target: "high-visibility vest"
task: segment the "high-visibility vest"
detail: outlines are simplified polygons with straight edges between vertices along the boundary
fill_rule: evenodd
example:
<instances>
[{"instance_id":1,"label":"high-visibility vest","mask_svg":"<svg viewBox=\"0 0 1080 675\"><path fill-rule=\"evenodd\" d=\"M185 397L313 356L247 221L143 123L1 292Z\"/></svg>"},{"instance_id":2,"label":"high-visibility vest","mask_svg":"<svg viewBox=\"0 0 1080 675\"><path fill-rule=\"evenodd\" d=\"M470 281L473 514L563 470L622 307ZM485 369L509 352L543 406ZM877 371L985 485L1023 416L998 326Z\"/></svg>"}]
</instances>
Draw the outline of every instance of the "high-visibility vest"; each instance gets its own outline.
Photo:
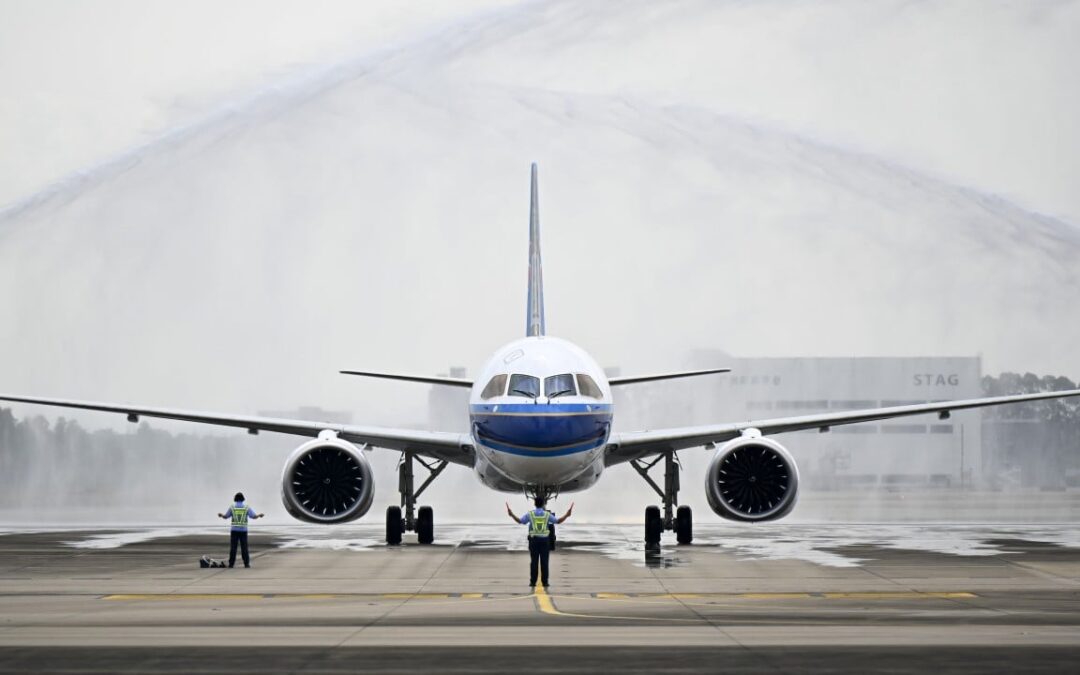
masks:
<instances>
[{"instance_id":1,"label":"high-visibility vest","mask_svg":"<svg viewBox=\"0 0 1080 675\"><path fill-rule=\"evenodd\" d=\"M237 507L232 507L232 527L237 528L246 528L248 523L248 507L246 506L241 508Z\"/></svg>"},{"instance_id":2,"label":"high-visibility vest","mask_svg":"<svg viewBox=\"0 0 1080 675\"><path fill-rule=\"evenodd\" d=\"M545 511L538 515L535 511L528 512L529 520L529 537L549 537L549 512Z\"/></svg>"}]
</instances>

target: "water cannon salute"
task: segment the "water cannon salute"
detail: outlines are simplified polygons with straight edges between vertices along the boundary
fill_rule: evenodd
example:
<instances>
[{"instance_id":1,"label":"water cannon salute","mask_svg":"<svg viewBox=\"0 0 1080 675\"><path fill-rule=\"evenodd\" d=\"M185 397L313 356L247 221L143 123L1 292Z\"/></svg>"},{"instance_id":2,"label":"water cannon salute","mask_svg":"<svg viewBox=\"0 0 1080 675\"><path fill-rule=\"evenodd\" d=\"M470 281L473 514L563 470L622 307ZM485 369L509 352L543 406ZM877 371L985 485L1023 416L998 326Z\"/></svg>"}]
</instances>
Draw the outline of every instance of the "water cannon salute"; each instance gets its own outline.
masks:
<instances>
[{"instance_id":1,"label":"water cannon salute","mask_svg":"<svg viewBox=\"0 0 1080 675\"><path fill-rule=\"evenodd\" d=\"M342 374L469 388L470 433L381 428L83 401L2 394L0 400L124 414L133 422L149 417L245 428L252 434L264 431L316 437L297 448L287 461L282 476L282 500L288 512L300 521L324 524L348 522L366 515L374 500L373 472L361 448L382 448L402 452L399 480L401 505L387 507L385 541L392 545L401 544L403 531L414 531L420 544L434 543L434 508L417 505L417 499L450 462L473 468L483 485L505 492L520 492L543 498L593 487L607 466L628 462L655 489L663 504L644 509L644 541L647 549L659 549L663 530L674 531L679 545L693 542L693 515L689 506L677 506L680 482L677 451L700 447L714 452L704 480L708 504L717 515L730 520L754 522L780 519L795 508L799 485L798 466L789 451L770 434L812 429L827 432L834 427L902 417L932 415L944 420L957 410L1079 396L1080 390L1073 390L876 408L680 428L614 433L612 387L727 373L723 368L610 378L586 352L569 341L546 335L541 248L538 169L534 162L531 169L525 337L498 348L474 380L343 369ZM663 488L650 477L649 469L664 462ZM416 485L414 462L430 471L426 481Z\"/></svg>"}]
</instances>

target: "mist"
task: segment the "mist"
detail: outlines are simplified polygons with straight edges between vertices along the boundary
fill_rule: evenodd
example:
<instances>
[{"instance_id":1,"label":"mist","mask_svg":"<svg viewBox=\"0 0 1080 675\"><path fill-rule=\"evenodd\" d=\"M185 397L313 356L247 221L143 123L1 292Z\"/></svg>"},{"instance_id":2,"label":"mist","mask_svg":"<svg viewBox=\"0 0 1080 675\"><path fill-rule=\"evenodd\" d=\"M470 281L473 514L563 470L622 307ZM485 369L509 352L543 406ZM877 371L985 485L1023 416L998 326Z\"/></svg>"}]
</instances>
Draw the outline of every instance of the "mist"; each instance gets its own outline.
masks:
<instances>
[{"instance_id":1,"label":"mist","mask_svg":"<svg viewBox=\"0 0 1080 675\"><path fill-rule=\"evenodd\" d=\"M1079 86L1069 67L1080 59L1078 3L881 3L611 3L530 2L392 21L378 12L343 24L328 48L299 49L292 64L250 51L244 75L216 76L197 53L198 31L179 36L199 77L175 78L177 93L152 91L161 108L151 124L119 103L113 120L136 129L49 159L49 145L23 141L2 159L0 176L16 176L21 159L33 156L36 179L11 180L0 214L0 387L7 392L243 413L313 406L351 411L355 423L427 427L462 422L429 414L427 387L338 376L343 367L434 374L459 365L474 373L495 347L523 334L529 162L539 162L548 331L582 345L600 362L629 374L682 367L693 349L716 348L737 356L982 356L984 370L1080 376L1080 227ZM188 442L190 484L173 491L176 471L125 453L123 473L95 472L87 494L115 493L189 523L217 510L239 488L277 518L280 464L299 440L154 422L152 429L228 440ZM725 410L701 410L693 386L651 389L616 414L618 429L725 421ZM653 497L628 467L616 467L592 491L572 497L591 518L636 520ZM489 520L506 497L486 490L465 470L452 466L426 496L442 517ZM683 499L709 518L700 483L706 452L686 453ZM375 452L377 495L371 518L393 500L395 452ZM84 428L129 434L122 417L64 412ZM61 458L67 471L98 464L89 440ZM199 102L178 112L171 105L187 99L199 79ZM40 463L39 487L58 469L52 459ZM8 60L7 72L34 73L36 65ZM60 413L17 405L17 418ZM137 445L175 447L147 431ZM187 57L154 60L181 74ZM21 130L18 105L4 113ZM352 49L348 26L364 27ZM311 27L311 45L330 38ZM799 460L797 435L784 439Z\"/></svg>"}]
</instances>

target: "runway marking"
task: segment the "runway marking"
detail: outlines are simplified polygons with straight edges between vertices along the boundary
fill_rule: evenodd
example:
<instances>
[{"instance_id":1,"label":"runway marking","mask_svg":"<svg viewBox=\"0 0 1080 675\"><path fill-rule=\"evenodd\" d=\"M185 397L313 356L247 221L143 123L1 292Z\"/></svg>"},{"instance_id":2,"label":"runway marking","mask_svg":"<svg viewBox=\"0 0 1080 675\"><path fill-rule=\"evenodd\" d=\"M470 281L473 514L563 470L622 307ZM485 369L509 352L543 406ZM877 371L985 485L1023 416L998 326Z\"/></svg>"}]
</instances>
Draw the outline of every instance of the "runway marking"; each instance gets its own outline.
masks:
<instances>
[{"instance_id":1,"label":"runway marking","mask_svg":"<svg viewBox=\"0 0 1080 675\"><path fill-rule=\"evenodd\" d=\"M821 596L830 599L884 599L939 598L952 599L977 597L975 593L965 592L865 592L837 593L822 593Z\"/></svg>"},{"instance_id":2,"label":"runway marking","mask_svg":"<svg viewBox=\"0 0 1080 675\"><path fill-rule=\"evenodd\" d=\"M411 600L477 599L483 598L485 594L477 593L390 593L386 594L294 593L271 593L267 594L239 593L221 593L217 594L201 593L163 593L161 594L111 594L100 597L105 600L128 601L185 600L250 600L283 599L323 600L348 598L361 599Z\"/></svg>"},{"instance_id":3,"label":"runway marking","mask_svg":"<svg viewBox=\"0 0 1080 675\"><path fill-rule=\"evenodd\" d=\"M632 593L628 594L610 593L596 593L591 595L599 599L617 599L636 598L681 600L736 599L768 600L803 599L906 599L929 598L957 599L978 597L976 593L953 591L946 592L884 591L879 592L870 591L866 592L756 592L734 593Z\"/></svg>"},{"instance_id":4,"label":"runway marking","mask_svg":"<svg viewBox=\"0 0 1080 675\"><path fill-rule=\"evenodd\" d=\"M543 586L536 586L534 593L537 605L541 612L554 615L564 615L554 605L550 595L546 591Z\"/></svg>"},{"instance_id":5,"label":"runway marking","mask_svg":"<svg viewBox=\"0 0 1080 675\"><path fill-rule=\"evenodd\" d=\"M538 609L543 613L556 616L608 620L624 620L647 621L653 622L658 621L686 623L707 623L701 619L692 619L661 617L641 616L599 615L565 612L558 609L555 605L553 599L542 586L537 586L533 596L535 598ZM592 595L582 596L571 596L565 597L585 599L594 599Z\"/></svg>"},{"instance_id":6,"label":"runway marking","mask_svg":"<svg viewBox=\"0 0 1080 675\"><path fill-rule=\"evenodd\" d=\"M101 597L105 600L137 601L142 600L262 600L265 596L261 594L111 594Z\"/></svg>"}]
</instances>

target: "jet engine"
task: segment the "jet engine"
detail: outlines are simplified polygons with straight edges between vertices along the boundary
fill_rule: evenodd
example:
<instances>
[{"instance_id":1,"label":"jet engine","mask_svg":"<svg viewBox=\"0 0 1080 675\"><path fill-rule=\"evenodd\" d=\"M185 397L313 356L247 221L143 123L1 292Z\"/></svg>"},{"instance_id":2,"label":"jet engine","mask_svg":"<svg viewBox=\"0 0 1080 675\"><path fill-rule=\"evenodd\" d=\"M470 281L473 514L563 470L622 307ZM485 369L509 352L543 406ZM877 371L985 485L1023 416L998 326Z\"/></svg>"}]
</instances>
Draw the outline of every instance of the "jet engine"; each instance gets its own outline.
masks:
<instances>
[{"instance_id":1,"label":"jet engine","mask_svg":"<svg viewBox=\"0 0 1080 675\"><path fill-rule=\"evenodd\" d=\"M706 493L709 504L716 514L726 519L740 521L765 521L779 519L791 511L795 504L798 488L798 471L793 459L783 446L773 440L753 435L746 435L728 442L718 449L706 473Z\"/></svg>"},{"instance_id":2,"label":"jet engine","mask_svg":"<svg viewBox=\"0 0 1080 675\"><path fill-rule=\"evenodd\" d=\"M370 509L374 495L373 475L370 465L359 449L330 432L323 432L319 437L298 447L286 461L282 477L282 499L287 512L299 520L322 524L342 523L361 517Z\"/></svg>"}]
</instances>

